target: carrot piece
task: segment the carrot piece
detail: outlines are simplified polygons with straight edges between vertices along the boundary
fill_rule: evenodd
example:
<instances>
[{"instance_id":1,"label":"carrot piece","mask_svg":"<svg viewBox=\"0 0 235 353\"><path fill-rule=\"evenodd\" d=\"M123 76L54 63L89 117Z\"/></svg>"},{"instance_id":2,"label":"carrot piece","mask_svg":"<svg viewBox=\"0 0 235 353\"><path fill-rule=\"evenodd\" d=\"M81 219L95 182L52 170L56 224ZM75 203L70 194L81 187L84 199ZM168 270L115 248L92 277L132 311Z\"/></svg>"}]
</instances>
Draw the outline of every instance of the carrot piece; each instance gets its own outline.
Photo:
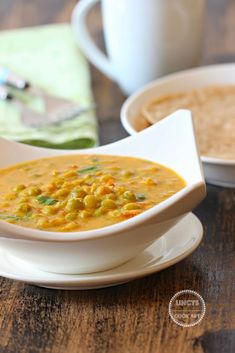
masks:
<instances>
[{"instance_id":1,"label":"carrot piece","mask_svg":"<svg viewBox=\"0 0 235 353\"><path fill-rule=\"evenodd\" d=\"M115 180L111 178L107 180L106 185L110 186L114 186L115 185L114 181Z\"/></svg>"},{"instance_id":2,"label":"carrot piece","mask_svg":"<svg viewBox=\"0 0 235 353\"><path fill-rule=\"evenodd\" d=\"M125 211L123 214L124 217L126 218L130 218L135 216L141 213L143 211L139 210L132 210L128 211Z\"/></svg>"}]
</instances>

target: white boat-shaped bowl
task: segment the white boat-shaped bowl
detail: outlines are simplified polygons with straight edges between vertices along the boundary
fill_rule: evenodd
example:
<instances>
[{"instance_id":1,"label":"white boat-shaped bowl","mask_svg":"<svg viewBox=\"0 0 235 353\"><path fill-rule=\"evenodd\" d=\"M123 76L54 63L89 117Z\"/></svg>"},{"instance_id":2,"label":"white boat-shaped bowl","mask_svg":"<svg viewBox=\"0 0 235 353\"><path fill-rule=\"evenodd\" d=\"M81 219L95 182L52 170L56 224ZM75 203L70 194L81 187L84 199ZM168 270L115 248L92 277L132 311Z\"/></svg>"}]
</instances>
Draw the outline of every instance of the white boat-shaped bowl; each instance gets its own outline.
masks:
<instances>
[{"instance_id":1,"label":"white boat-shaped bowl","mask_svg":"<svg viewBox=\"0 0 235 353\"><path fill-rule=\"evenodd\" d=\"M219 65L208 66L184 71L166 76L155 81L147 85L128 98L124 103L121 110L121 121L123 126L128 133L132 135L146 127L146 122L139 117L141 108L146 103L157 97L167 94L210 85L235 85L235 64L221 64ZM235 187L235 150L234 152L234 160L229 160L200 156L203 163L205 177L207 182L218 186Z\"/></svg>"},{"instance_id":2,"label":"white boat-shaped bowl","mask_svg":"<svg viewBox=\"0 0 235 353\"><path fill-rule=\"evenodd\" d=\"M205 196L205 184L194 136L193 124L190 111L180 110L157 124L136 135L108 145L92 149L83 150L63 151L33 147L9 141L5 139L0 139L0 148L1 152L0 163L0 168L20 162L48 156L71 154L101 154L140 157L168 166L180 174L187 181L187 186L165 201L137 216L125 221L106 227L94 230L79 232L71 232L65 233L44 231L22 227L2 221L0 221L0 245L12 255L25 260L30 264L45 271L70 274L79 273L90 273L110 269L127 261L154 242L179 221L182 217L193 209Z\"/></svg>"}]
</instances>

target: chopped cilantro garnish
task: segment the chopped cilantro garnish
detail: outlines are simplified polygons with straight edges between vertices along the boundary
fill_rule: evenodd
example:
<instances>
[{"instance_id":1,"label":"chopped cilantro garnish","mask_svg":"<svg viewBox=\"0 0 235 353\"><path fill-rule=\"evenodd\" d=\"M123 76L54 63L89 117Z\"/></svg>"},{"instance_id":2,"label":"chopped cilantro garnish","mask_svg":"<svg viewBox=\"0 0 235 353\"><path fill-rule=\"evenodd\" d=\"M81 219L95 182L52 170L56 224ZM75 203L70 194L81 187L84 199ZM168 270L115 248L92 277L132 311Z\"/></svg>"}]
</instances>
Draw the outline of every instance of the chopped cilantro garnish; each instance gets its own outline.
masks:
<instances>
[{"instance_id":1,"label":"chopped cilantro garnish","mask_svg":"<svg viewBox=\"0 0 235 353\"><path fill-rule=\"evenodd\" d=\"M17 221L21 219L20 217L13 215L4 214L0 214L0 219L8 221L6 220L15 220Z\"/></svg>"},{"instance_id":2,"label":"chopped cilantro garnish","mask_svg":"<svg viewBox=\"0 0 235 353\"><path fill-rule=\"evenodd\" d=\"M94 171L98 169L98 166L92 166L82 169L78 170L78 173L83 174L88 173Z\"/></svg>"},{"instance_id":3,"label":"chopped cilantro garnish","mask_svg":"<svg viewBox=\"0 0 235 353\"><path fill-rule=\"evenodd\" d=\"M41 195L37 197L38 202L45 205L53 205L57 202L59 201L57 200L56 200L50 197L42 195Z\"/></svg>"}]
</instances>

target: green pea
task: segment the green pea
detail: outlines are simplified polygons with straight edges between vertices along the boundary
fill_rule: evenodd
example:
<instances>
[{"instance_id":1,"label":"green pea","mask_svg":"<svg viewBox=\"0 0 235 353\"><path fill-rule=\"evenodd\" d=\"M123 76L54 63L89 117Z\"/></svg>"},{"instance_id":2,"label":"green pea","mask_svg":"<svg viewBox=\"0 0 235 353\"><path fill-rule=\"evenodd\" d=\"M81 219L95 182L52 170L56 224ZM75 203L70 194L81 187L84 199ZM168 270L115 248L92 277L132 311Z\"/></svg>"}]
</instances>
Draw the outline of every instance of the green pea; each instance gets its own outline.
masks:
<instances>
[{"instance_id":1,"label":"green pea","mask_svg":"<svg viewBox=\"0 0 235 353\"><path fill-rule=\"evenodd\" d=\"M65 207L67 211L70 211L82 209L84 207L82 199L78 198L72 198L68 200L66 207Z\"/></svg>"},{"instance_id":2,"label":"green pea","mask_svg":"<svg viewBox=\"0 0 235 353\"><path fill-rule=\"evenodd\" d=\"M114 218L117 218L121 216L121 212L118 210L113 210L109 212L109 215Z\"/></svg>"},{"instance_id":3,"label":"green pea","mask_svg":"<svg viewBox=\"0 0 235 353\"><path fill-rule=\"evenodd\" d=\"M72 197L81 198L82 198L87 195L86 194L85 190L84 190L81 188L77 188L73 189L71 193Z\"/></svg>"},{"instance_id":4,"label":"green pea","mask_svg":"<svg viewBox=\"0 0 235 353\"><path fill-rule=\"evenodd\" d=\"M107 208L100 206L102 207L100 207L96 210L94 214L96 215L94 216L100 216L106 213L108 210Z\"/></svg>"},{"instance_id":5,"label":"green pea","mask_svg":"<svg viewBox=\"0 0 235 353\"><path fill-rule=\"evenodd\" d=\"M56 192L55 195L56 197L67 196L69 193L70 192L69 189L63 188L62 188Z\"/></svg>"},{"instance_id":6,"label":"green pea","mask_svg":"<svg viewBox=\"0 0 235 353\"><path fill-rule=\"evenodd\" d=\"M5 195L4 199L7 200L13 200L17 198L18 197L17 193L13 192L15 193L11 192L13 193L10 193L6 195Z\"/></svg>"},{"instance_id":7,"label":"green pea","mask_svg":"<svg viewBox=\"0 0 235 353\"><path fill-rule=\"evenodd\" d=\"M121 174L123 175L123 176L128 178L132 176L133 174L134 173L128 170L124 170L124 172L123 170Z\"/></svg>"},{"instance_id":8,"label":"green pea","mask_svg":"<svg viewBox=\"0 0 235 353\"><path fill-rule=\"evenodd\" d=\"M144 201L146 198L145 194L141 193L137 193L136 196L137 200L140 201Z\"/></svg>"},{"instance_id":9,"label":"green pea","mask_svg":"<svg viewBox=\"0 0 235 353\"><path fill-rule=\"evenodd\" d=\"M108 181L108 180L113 178L111 174L106 174L104 175L100 178L101 183L102 182L104 182Z\"/></svg>"},{"instance_id":10,"label":"green pea","mask_svg":"<svg viewBox=\"0 0 235 353\"><path fill-rule=\"evenodd\" d=\"M106 209L112 209L116 208L116 203L111 199L107 199L103 200L101 204L103 208L104 207Z\"/></svg>"},{"instance_id":11,"label":"green pea","mask_svg":"<svg viewBox=\"0 0 235 353\"><path fill-rule=\"evenodd\" d=\"M85 208L91 209L89 208L95 208L97 204L97 200L95 196L93 195L88 195L84 197L84 202Z\"/></svg>"},{"instance_id":12,"label":"green pea","mask_svg":"<svg viewBox=\"0 0 235 353\"><path fill-rule=\"evenodd\" d=\"M25 189L26 188L25 185L21 184L20 184L15 187L13 189L14 192L19 192Z\"/></svg>"},{"instance_id":13,"label":"green pea","mask_svg":"<svg viewBox=\"0 0 235 353\"><path fill-rule=\"evenodd\" d=\"M42 210L43 214L48 215L55 214L57 212L56 208L55 208L51 206L44 206Z\"/></svg>"},{"instance_id":14,"label":"green pea","mask_svg":"<svg viewBox=\"0 0 235 353\"><path fill-rule=\"evenodd\" d=\"M27 191L28 195L31 196L35 196L41 194L41 192L40 188L35 186L36 187L30 187Z\"/></svg>"},{"instance_id":15,"label":"green pea","mask_svg":"<svg viewBox=\"0 0 235 353\"><path fill-rule=\"evenodd\" d=\"M29 197L24 197L26 196L22 197L18 200L18 203L27 203L29 201Z\"/></svg>"},{"instance_id":16,"label":"green pea","mask_svg":"<svg viewBox=\"0 0 235 353\"><path fill-rule=\"evenodd\" d=\"M16 209L16 212L23 213L25 214L26 213L30 210L30 206L28 204L24 203L20 204Z\"/></svg>"},{"instance_id":17,"label":"green pea","mask_svg":"<svg viewBox=\"0 0 235 353\"><path fill-rule=\"evenodd\" d=\"M72 221L76 219L77 217L77 213L73 212L74 213L69 213L65 216L65 220L68 221Z\"/></svg>"},{"instance_id":18,"label":"green pea","mask_svg":"<svg viewBox=\"0 0 235 353\"><path fill-rule=\"evenodd\" d=\"M129 203L123 206L124 211L125 210L133 210L141 208L140 207L138 204L134 203Z\"/></svg>"},{"instance_id":19,"label":"green pea","mask_svg":"<svg viewBox=\"0 0 235 353\"><path fill-rule=\"evenodd\" d=\"M136 201L136 198L134 193L130 191L126 191L123 193L123 197L128 200L131 201Z\"/></svg>"},{"instance_id":20,"label":"green pea","mask_svg":"<svg viewBox=\"0 0 235 353\"><path fill-rule=\"evenodd\" d=\"M91 215L88 211L84 210L79 212L79 217L83 219L87 218Z\"/></svg>"}]
</instances>

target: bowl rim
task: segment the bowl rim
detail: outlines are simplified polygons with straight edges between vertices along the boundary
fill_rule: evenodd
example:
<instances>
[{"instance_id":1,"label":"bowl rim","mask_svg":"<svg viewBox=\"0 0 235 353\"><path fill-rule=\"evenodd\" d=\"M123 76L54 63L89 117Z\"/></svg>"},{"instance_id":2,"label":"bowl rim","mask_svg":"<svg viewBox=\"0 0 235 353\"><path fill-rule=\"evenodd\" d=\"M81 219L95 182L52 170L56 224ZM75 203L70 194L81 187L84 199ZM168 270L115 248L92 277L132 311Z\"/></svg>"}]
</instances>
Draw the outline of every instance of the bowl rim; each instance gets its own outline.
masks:
<instances>
[{"instance_id":1,"label":"bowl rim","mask_svg":"<svg viewBox=\"0 0 235 353\"><path fill-rule=\"evenodd\" d=\"M207 65L181 71L170 74L159 78L145 85L139 89L127 98L122 105L120 112L120 118L122 125L127 132L131 135L138 133L133 126L129 121L128 116L128 110L131 105L143 94L166 82L182 77L186 79L188 74L194 73L197 74L198 72L218 70L227 69L231 68L235 70L235 63L222 63L224 64ZM224 159L215 157L211 157L203 155L201 155L201 160L205 163L209 164L213 164L228 166L235 166L235 159Z\"/></svg>"}]
</instances>

